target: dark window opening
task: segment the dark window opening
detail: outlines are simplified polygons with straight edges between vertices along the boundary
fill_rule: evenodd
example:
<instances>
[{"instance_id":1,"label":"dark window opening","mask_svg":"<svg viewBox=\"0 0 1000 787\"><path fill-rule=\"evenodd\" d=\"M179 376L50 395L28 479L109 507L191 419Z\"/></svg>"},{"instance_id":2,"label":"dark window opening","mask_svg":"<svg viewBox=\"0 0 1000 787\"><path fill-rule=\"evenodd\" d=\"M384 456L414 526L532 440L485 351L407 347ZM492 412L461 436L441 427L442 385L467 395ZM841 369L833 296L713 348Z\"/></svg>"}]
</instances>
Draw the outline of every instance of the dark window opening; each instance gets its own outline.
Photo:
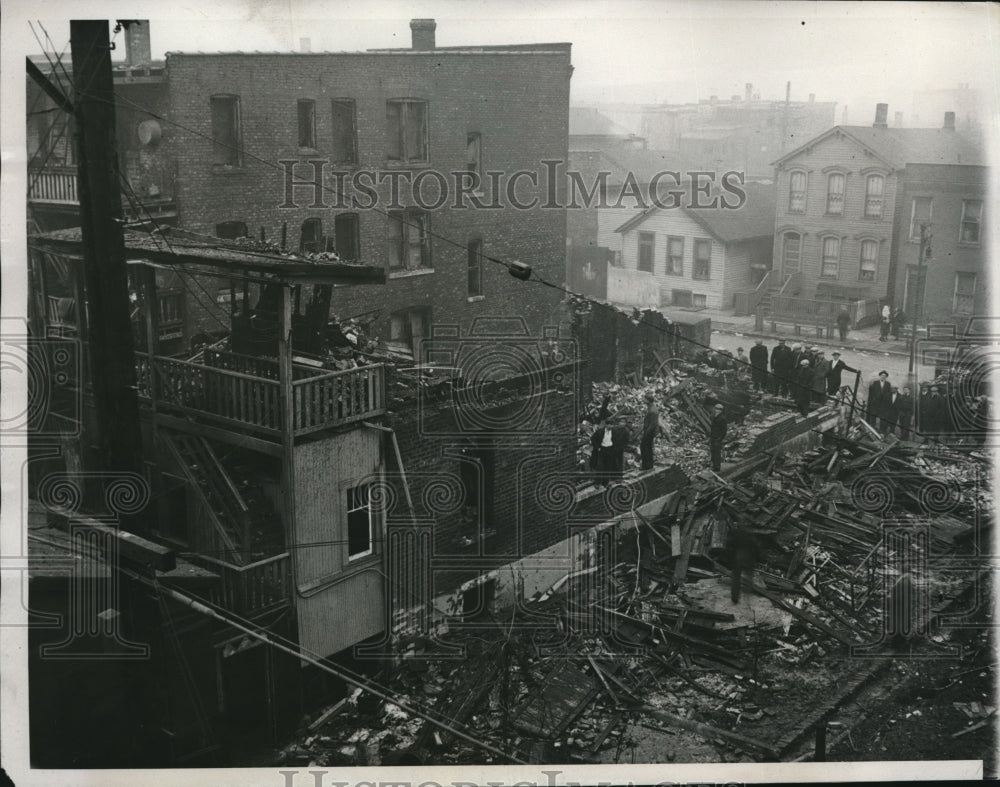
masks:
<instances>
[{"instance_id":1,"label":"dark window opening","mask_svg":"<svg viewBox=\"0 0 1000 787\"><path fill-rule=\"evenodd\" d=\"M388 261L390 271L414 270L424 268L432 268L430 243L429 214L418 210L411 209L406 211L394 211L389 214Z\"/></svg>"},{"instance_id":2,"label":"dark window opening","mask_svg":"<svg viewBox=\"0 0 1000 787\"><path fill-rule=\"evenodd\" d=\"M355 101L348 99L332 99L332 126L333 132L331 157L334 162L343 163L356 163L357 157L356 108Z\"/></svg>"},{"instance_id":3,"label":"dark window opening","mask_svg":"<svg viewBox=\"0 0 1000 787\"><path fill-rule=\"evenodd\" d=\"M238 96L214 96L210 98L211 110L212 134L213 151L212 156L213 164L220 166L236 167L241 166L240 136L239 101Z\"/></svg>"},{"instance_id":4,"label":"dark window opening","mask_svg":"<svg viewBox=\"0 0 1000 787\"><path fill-rule=\"evenodd\" d=\"M315 253L323 250L322 223L320 218L309 218L304 221L301 228L300 245L300 253Z\"/></svg>"},{"instance_id":5,"label":"dark window opening","mask_svg":"<svg viewBox=\"0 0 1000 787\"><path fill-rule=\"evenodd\" d=\"M297 104L298 110L298 147L303 148L315 149L316 144L316 130L315 101L311 100L299 100Z\"/></svg>"},{"instance_id":6,"label":"dark window opening","mask_svg":"<svg viewBox=\"0 0 1000 787\"><path fill-rule=\"evenodd\" d=\"M415 100L393 100L386 103L387 133L387 159L404 162L422 162L427 160L427 102Z\"/></svg>"},{"instance_id":7,"label":"dark window opening","mask_svg":"<svg viewBox=\"0 0 1000 787\"><path fill-rule=\"evenodd\" d=\"M234 239L248 236L248 228L246 222L236 221L227 221L215 225L215 236L221 239Z\"/></svg>"},{"instance_id":8,"label":"dark window opening","mask_svg":"<svg viewBox=\"0 0 1000 787\"><path fill-rule=\"evenodd\" d=\"M358 214L352 213L343 213L336 216L334 222L334 238L327 238L327 251L334 251L342 261L360 261L360 235Z\"/></svg>"},{"instance_id":9,"label":"dark window opening","mask_svg":"<svg viewBox=\"0 0 1000 787\"><path fill-rule=\"evenodd\" d=\"M347 489L347 511L348 561L374 554L374 532L371 499L371 483Z\"/></svg>"}]
</instances>

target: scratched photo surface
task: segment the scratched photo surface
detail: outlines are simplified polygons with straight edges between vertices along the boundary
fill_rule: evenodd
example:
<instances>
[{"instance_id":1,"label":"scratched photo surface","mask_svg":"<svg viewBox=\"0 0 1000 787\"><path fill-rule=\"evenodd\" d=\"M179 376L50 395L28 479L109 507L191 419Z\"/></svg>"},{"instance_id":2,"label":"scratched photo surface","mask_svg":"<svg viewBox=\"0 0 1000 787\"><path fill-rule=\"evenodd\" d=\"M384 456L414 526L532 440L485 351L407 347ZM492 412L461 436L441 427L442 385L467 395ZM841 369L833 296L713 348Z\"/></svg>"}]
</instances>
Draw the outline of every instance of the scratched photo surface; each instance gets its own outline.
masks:
<instances>
[{"instance_id":1,"label":"scratched photo surface","mask_svg":"<svg viewBox=\"0 0 1000 787\"><path fill-rule=\"evenodd\" d=\"M435 784L736 783L827 780L997 778L995 466L1000 325L995 298L1000 11L986 4L612 3L213 3L179 10L146 3L41 6L5 3L2 63L2 508L0 594L3 771L16 783Z\"/></svg>"}]
</instances>

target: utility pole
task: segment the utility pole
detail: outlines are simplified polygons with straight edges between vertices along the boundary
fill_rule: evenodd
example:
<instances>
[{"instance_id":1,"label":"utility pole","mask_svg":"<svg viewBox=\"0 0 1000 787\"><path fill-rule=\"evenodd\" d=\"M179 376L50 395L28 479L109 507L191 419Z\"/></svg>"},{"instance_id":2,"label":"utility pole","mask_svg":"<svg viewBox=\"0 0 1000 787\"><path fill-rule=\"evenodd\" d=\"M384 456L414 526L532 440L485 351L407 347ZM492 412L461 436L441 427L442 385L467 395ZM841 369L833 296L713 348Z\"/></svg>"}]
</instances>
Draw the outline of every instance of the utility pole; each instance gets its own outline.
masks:
<instances>
[{"instance_id":1,"label":"utility pole","mask_svg":"<svg viewBox=\"0 0 1000 787\"><path fill-rule=\"evenodd\" d=\"M791 81L786 82L786 93L783 111L781 131L782 135L780 146L781 153L785 152L787 142L789 115Z\"/></svg>"},{"instance_id":2,"label":"utility pole","mask_svg":"<svg viewBox=\"0 0 1000 787\"><path fill-rule=\"evenodd\" d=\"M84 276L89 317L88 348L97 424L97 440L100 470L108 473L131 472L142 474L142 457L131 320L129 312L129 293L123 231L115 126L115 110L108 24L107 20L75 20L70 22L78 160L78 187L84 255Z\"/></svg>"},{"instance_id":3,"label":"utility pole","mask_svg":"<svg viewBox=\"0 0 1000 787\"><path fill-rule=\"evenodd\" d=\"M920 226L920 236L919 255L916 282L916 292L914 296L914 310L909 352L908 378L912 388L914 380L916 336L918 323L922 318L925 291L924 272L925 259L931 255L930 243L932 236L928 234L929 223L923 222Z\"/></svg>"}]
</instances>

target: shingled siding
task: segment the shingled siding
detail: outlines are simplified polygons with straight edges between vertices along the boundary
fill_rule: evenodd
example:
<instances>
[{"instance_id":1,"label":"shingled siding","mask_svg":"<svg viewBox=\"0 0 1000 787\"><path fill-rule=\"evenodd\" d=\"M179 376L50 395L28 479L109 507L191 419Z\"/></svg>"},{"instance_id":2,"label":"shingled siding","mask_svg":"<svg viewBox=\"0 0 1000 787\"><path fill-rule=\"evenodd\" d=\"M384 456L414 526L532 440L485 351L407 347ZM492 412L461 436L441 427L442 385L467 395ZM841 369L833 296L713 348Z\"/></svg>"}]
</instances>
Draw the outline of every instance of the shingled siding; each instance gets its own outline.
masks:
<instances>
[{"instance_id":1,"label":"shingled siding","mask_svg":"<svg viewBox=\"0 0 1000 787\"><path fill-rule=\"evenodd\" d=\"M285 225L287 248L298 249L302 224L307 218L321 218L324 233L332 235L337 213L358 212L362 260L386 264L389 223L383 212L312 205L312 189L296 188L300 208L283 208L284 171L273 165L280 160L296 160L299 180L313 179L312 159L330 159L332 144L331 99L344 97L356 101L358 165L330 164L330 170L435 170L442 173L466 170L467 133L481 133L483 170L539 172L539 186L534 189L526 177L519 180L518 199L546 201L544 160L567 160L570 46L552 45L544 53L523 51L484 52L452 51L339 54L276 54L168 55L171 119L179 124L172 138L178 160L179 225L209 234L223 221L243 221L255 237L262 228L269 239L280 240ZM535 328L545 323L560 298L554 290L516 282L501 265L484 264L483 300L467 300L467 243L480 237L485 254L504 260L521 259L550 281L563 282L566 256L566 213L565 209L479 210L444 206L431 215L433 272L393 276L387 285L337 289L331 311L344 316L380 308L387 333L390 312L412 307L431 307L433 322L467 325L478 315L519 315ZM429 163L415 165L387 161L386 101L397 97L427 101ZM217 167L212 164L210 97L219 93L239 96L243 159L240 167ZM311 99L316 101L316 150L302 151L297 145L297 100ZM377 186L382 210L390 201L389 182ZM565 186L563 175L553 178L558 203L562 205ZM336 183L329 177L326 204L334 204ZM436 188L430 180L424 193L432 198Z\"/></svg>"},{"instance_id":2,"label":"shingled siding","mask_svg":"<svg viewBox=\"0 0 1000 787\"><path fill-rule=\"evenodd\" d=\"M812 298L820 281L857 288L865 287L864 298L885 298L888 283L897 177L884 162L869 153L849 136L834 132L785 162L778 168L773 268L782 272L782 251L785 232L801 233L801 295ZM882 218L864 218L865 194L867 175L876 173L885 176ZM822 240L828 233L841 238L841 253L838 277L821 277ZM846 175L843 215L826 214L828 175L835 171ZM878 240L879 247L876 277L873 282L860 280L861 242L867 239ZM806 205L803 213L789 211L790 174L797 169L807 174Z\"/></svg>"}]
</instances>

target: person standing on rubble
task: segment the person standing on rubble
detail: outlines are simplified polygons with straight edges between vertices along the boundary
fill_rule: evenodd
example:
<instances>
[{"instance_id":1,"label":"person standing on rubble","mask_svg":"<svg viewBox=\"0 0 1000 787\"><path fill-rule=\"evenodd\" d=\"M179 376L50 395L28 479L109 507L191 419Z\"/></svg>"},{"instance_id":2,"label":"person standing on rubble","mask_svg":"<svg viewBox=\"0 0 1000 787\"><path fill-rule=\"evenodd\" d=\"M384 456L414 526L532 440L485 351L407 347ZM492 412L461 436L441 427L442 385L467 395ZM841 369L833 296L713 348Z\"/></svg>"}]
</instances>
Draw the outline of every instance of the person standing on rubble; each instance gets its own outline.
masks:
<instances>
[{"instance_id":1,"label":"person standing on rubble","mask_svg":"<svg viewBox=\"0 0 1000 787\"><path fill-rule=\"evenodd\" d=\"M731 599L733 603L739 603L741 595L741 587L745 578L751 585L753 580L753 573L759 558L759 548L756 537L745 528L737 527L731 530L727 539L726 549L728 561L732 571L731 586Z\"/></svg>"},{"instance_id":2,"label":"person standing on rubble","mask_svg":"<svg viewBox=\"0 0 1000 787\"><path fill-rule=\"evenodd\" d=\"M807 416L809 412L809 407L812 395L813 379L813 371L807 358L803 357L799 361L799 365L796 374L793 394L795 402L802 416Z\"/></svg>"},{"instance_id":3,"label":"person standing on rubble","mask_svg":"<svg viewBox=\"0 0 1000 787\"><path fill-rule=\"evenodd\" d=\"M894 411L895 420L899 428L901 440L910 440L910 429L913 417L914 401L910 391L909 387L904 386L901 391L897 396L894 403Z\"/></svg>"},{"instance_id":4,"label":"person standing on rubble","mask_svg":"<svg viewBox=\"0 0 1000 787\"><path fill-rule=\"evenodd\" d=\"M883 432L891 431L892 427L891 419L892 415L891 408L891 387L888 381L888 371L882 370L878 374L879 379L873 382L869 387L866 405L869 424Z\"/></svg>"},{"instance_id":5,"label":"person standing on rubble","mask_svg":"<svg viewBox=\"0 0 1000 787\"><path fill-rule=\"evenodd\" d=\"M654 465L653 451L654 441L660 426L658 410L655 403L655 395L651 392L647 392L644 397L647 404L640 441L641 469L645 471L651 470Z\"/></svg>"},{"instance_id":6,"label":"person standing on rubble","mask_svg":"<svg viewBox=\"0 0 1000 787\"><path fill-rule=\"evenodd\" d=\"M945 429L945 424L947 403L941 395L939 387L935 385L930 387L928 395L921 397L920 408L920 431L924 434L934 436L942 433Z\"/></svg>"},{"instance_id":7,"label":"person standing on rubble","mask_svg":"<svg viewBox=\"0 0 1000 787\"><path fill-rule=\"evenodd\" d=\"M755 345L750 349L749 356L751 367L751 377L754 390L757 391L766 390L767 384L768 348L763 344L763 340L758 338L755 342Z\"/></svg>"},{"instance_id":8,"label":"person standing on rubble","mask_svg":"<svg viewBox=\"0 0 1000 787\"><path fill-rule=\"evenodd\" d=\"M620 413L612 413L608 420L611 436L611 443L610 450L601 454L607 458L607 477L613 480L621 479L624 474L624 453L631 438L630 432L624 424Z\"/></svg>"},{"instance_id":9,"label":"person standing on rubble","mask_svg":"<svg viewBox=\"0 0 1000 787\"><path fill-rule=\"evenodd\" d=\"M771 389L777 396L789 396L789 378L794 370L791 348L787 346L784 338L780 338L771 352L770 365L773 376L773 382Z\"/></svg>"},{"instance_id":10,"label":"person standing on rubble","mask_svg":"<svg viewBox=\"0 0 1000 787\"><path fill-rule=\"evenodd\" d=\"M824 350L817 348L815 357L813 363L813 380L812 385L813 399L813 403L821 406L825 403L826 397L827 376L831 367L830 361L826 359Z\"/></svg>"},{"instance_id":11,"label":"person standing on rubble","mask_svg":"<svg viewBox=\"0 0 1000 787\"><path fill-rule=\"evenodd\" d=\"M721 466L724 443L728 429L728 422L724 414L725 409L723 403L716 403L713 409L713 416L710 425L709 444L712 469L717 472L721 471Z\"/></svg>"},{"instance_id":12,"label":"person standing on rubble","mask_svg":"<svg viewBox=\"0 0 1000 787\"><path fill-rule=\"evenodd\" d=\"M827 382L827 393L832 395L837 393L841 387L842 381L841 375L843 371L857 373L857 369L847 366L845 362L841 359L841 354L836 351L832 353L832 364L826 376Z\"/></svg>"}]
</instances>

